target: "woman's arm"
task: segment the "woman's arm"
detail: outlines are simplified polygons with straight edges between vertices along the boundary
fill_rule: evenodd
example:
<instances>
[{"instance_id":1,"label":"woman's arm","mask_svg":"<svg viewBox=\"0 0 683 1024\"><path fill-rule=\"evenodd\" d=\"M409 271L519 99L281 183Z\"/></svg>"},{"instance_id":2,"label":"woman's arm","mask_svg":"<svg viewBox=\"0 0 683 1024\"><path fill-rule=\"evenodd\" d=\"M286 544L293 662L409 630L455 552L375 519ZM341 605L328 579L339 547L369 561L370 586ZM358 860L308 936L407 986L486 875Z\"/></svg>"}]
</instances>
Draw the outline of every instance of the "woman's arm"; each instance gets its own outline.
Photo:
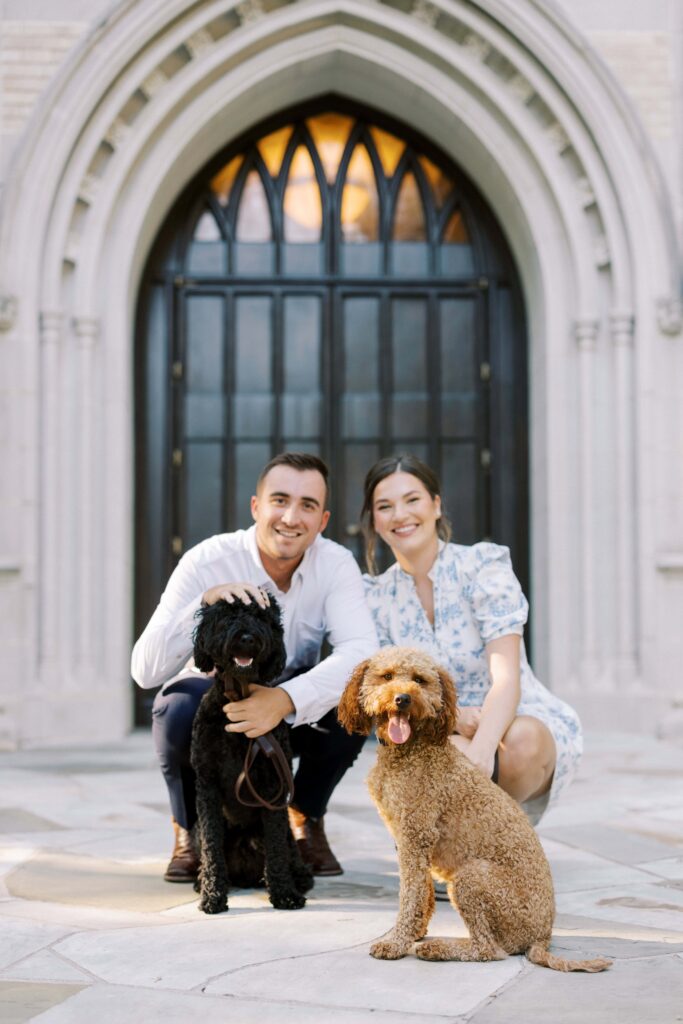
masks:
<instances>
[{"instance_id":1,"label":"woman's arm","mask_svg":"<svg viewBox=\"0 0 683 1024\"><path fill-rule=\"evenodd\" d=\"M494 756L500 741L515 717L520 698L520 652L521 636L514 634L509 634L490 641L485 647L491 687L482 705L479 724L474 735L465 752L470 760L479 767L490 777L493 771Z\"/></svg>"}]
</instances>

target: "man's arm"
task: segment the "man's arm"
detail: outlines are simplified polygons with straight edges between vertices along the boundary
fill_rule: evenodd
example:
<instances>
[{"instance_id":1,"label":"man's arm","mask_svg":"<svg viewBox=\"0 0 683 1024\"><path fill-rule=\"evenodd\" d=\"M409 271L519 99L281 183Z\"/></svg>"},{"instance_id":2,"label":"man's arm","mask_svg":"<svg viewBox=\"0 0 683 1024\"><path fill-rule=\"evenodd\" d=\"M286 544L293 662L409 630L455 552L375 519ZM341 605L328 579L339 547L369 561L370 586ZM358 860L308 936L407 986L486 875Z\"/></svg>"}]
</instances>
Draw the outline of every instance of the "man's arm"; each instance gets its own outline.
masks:
<instances>
[{"instance_id":1,"label":"man's arm","mask_svg":"<svg viewBox=\"0 0 683 1024\"><path fill-rule=\"evenodd\" d=\"M131 663L131 673L135 681L143 688L151 688L161 685L174 677L191 658L193 649L192 634L196 624L195 615L201 603L204 590L200 577L191 559L185 554L172 574L158 605L147 626L133 648Z\"/></svg>"},{"instance_id":2,"label":"man's arm","mask_svg":"<svg viewBox=\"0 0 683 1024\"><path fill-rule=\"evenodd\" d=\"M375 653L379 646L372 617L366 603L361 573L355 561L350 554L332 567L328 592L324 595L323 621L329 642L333 649L331 654L312 669L280 685L290 696L295 709L294 726L316 722L330 709L337 706L342 692L353 670L359 662Z\"/></svg>"}]
</instances>

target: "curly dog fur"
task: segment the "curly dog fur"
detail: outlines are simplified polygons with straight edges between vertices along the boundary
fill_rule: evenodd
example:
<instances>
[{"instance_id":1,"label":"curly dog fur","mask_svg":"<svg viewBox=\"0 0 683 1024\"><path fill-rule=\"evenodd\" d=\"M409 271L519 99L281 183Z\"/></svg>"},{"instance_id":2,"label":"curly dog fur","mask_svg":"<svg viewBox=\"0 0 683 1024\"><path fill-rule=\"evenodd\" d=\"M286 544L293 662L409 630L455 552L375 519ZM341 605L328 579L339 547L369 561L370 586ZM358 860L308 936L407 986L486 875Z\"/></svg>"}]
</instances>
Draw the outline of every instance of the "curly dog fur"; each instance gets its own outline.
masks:
<instances>
[{"instance_id":1,"label":"curly dog fur","mask_svg":"<svg viewBox=\"0 0 683 1024\"><path fill-rule=\"evenodd\" d=\"M434 908L432 874L448 884L448 896L469 929L470 939L432 938L420 942L414 950L419 958L427 960L492 961L523 952L531 962L561 971L600 971L611 965L607 959L569 961L548 953L555 911L553 887L550 868L538 838L519 806L448 741L456 722L456 690L448 674L423 652L410 648L386 648L356 668L337 707L340 723L350 732L369 733L374 724L380 744L377 761L368 778L369 791L397 844L400 874L399 914L394 928L370 948L371 955L382 960L403 958L426 933Z\"/></svg>"},{"instance_id":2,"label":"curly dog fur","mask_svg":"<svg viewBox=\"0 0 683 1024\"><path fill-rule=\"evenodd\" d=\"M192 727L191 760L196 776L197 823L195 831L200 851L199 909L212 915L228 909L228 891L231 884L246 887L266 885L272 905L280 909L298 909L305 905L304 893L312 887L314 877L302 861L289 829L287 811L243 806L235 797L235 784L243 768L249 740L243 734L226 732L226 690L239 699L242 687L254 682L267 686L280 676L287 662L277 601L271 597L269 607L222 600L200 609L194 636L194 658L197 669L209 673L216 669L215 681L202 699ZM258 755L249 774L257 792L269 802L275 802L278 782L274 767L266 757ZM272 731L291 767L291 751L287 726L283 722Z\"/></svg>"}]
</instances>

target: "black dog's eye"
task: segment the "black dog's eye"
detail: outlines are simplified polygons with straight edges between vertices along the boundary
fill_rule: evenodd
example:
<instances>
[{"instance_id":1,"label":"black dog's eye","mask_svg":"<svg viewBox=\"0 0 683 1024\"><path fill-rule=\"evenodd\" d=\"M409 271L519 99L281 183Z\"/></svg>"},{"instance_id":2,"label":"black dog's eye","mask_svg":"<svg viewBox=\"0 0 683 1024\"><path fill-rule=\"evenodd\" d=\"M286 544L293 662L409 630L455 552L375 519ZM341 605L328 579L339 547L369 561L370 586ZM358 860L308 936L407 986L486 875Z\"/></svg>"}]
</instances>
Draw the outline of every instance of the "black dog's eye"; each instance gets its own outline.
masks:
<instances>
[{"instance_id":1,"label":"black dog's eye","mask_svg":"<svg viewBox=\"0 0 683 1024\"><path fill-rule=\"evenodd\" d=\"M426 680L422 677L418 675L414 675L413 680L416 683L420 685L426 685Z\"/></svg>"},{"instance_id":2,"label":"black dog's eye","mask_svg":"<svg viewBox=\"0 0 683 1024\"><path fill-rule=\"evenodd\" d=\"M390 671L384 672L382 678L385 680L390 681L394 678L394 673Z\"/></svg>"}]
</instances>

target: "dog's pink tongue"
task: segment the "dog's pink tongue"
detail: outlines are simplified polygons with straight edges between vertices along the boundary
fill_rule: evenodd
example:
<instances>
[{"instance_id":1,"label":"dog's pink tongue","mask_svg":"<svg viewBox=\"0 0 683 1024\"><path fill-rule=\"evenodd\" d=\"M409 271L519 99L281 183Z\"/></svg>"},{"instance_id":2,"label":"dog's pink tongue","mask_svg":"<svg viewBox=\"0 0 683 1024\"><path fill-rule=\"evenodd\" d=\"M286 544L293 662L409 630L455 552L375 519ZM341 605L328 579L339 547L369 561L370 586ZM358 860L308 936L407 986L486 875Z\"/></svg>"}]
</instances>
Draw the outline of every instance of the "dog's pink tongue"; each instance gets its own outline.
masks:
<instances>
[{"instance_id":1,"label":"dog's pink tongue","mask_svg":"<svg viewBox=\"0 0 683 1024\"><path fill-rule=\"evenodd\" d=\"M409 738L411 734L411 727L408 718L402 715L396 713L389 716L388 731L388 735L392 742L399 744L406 742Z\"/></svg>"}]
</instances>

